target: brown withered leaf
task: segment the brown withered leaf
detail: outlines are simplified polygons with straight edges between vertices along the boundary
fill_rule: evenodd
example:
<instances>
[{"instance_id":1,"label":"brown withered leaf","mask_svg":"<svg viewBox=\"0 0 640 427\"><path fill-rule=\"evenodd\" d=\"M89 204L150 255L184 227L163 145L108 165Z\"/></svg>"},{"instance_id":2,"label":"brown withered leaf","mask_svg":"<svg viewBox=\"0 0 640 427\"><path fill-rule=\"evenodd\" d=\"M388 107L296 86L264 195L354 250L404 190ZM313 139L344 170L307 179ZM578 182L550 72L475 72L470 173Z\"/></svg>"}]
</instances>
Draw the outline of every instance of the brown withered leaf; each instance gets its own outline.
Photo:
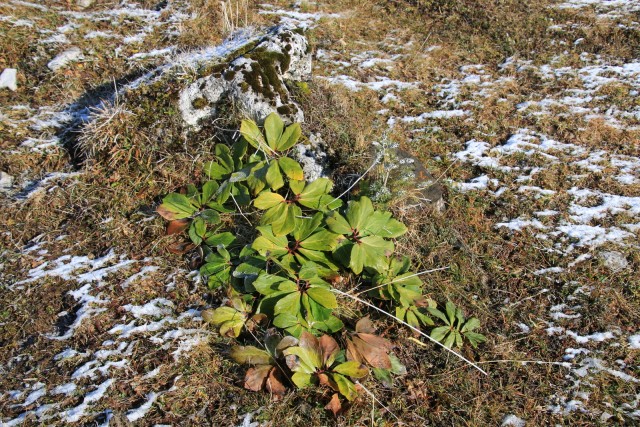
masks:
<instances>
[{"instance_id":1,"label":"brown withered leaf","mask_svg":"<svg viewBox=\"0 0 640 427\"><path fill-rule=\"evenodd\" d=\"M258 366L250 368L246 371L244 386L247 389L254 391L261 391L263 388L272 368L274 368L270 365L258 365Z\"/></svg>"},{"instance_id":2,"label":"brown withered leaf","mask_svg":"<svg viewBox=\"0 0 640 427\"><path fill-rule=\"evenodd\" d=\"M351 339L347 339L347 359L357 361L361 363L366 363L375 368L391 369L391 361L389 357L389 353L393 346L388 340L379 336L374 334L375 329L369 318L365 317L356 323L356 332L351 335Z\"/></svg>"},{"instance_id":3,"label":"brown withered leaf","mask_svg":"<svg viewBox=\"0 0 640 427\"><path fill-rule=\"evenodd\" d=\"M330 401L324 408L331 411L334 415L335 416L336 416L343 410L342 405L340 401L339 394L335 393L332 397Z\"/></svg>"},{"instance_id":4,"label":"brown withered leaf","mask_svg":"<svg viewBox=\"0 0 640 427\"><path fill-rule=\"evenodd\" d=\"M195 247L194 243L188 242L175 242L168 246L167 248L170 252L175 254L182 255L194 249Z\"/></svg>"},{"instance_id":5,"label":"brown withered leaf","mask_svg":"<svg viewBox=\"0 0 640 427\"><path fill-rule=\"evenodd\" d=\"M271 393L278 398L284 395L286 391L286 389L284 385L281 371L277 368L273 367L269 373L266 383L266 389Z\"/></svg>"},{"instance_id":6,"label":"brown withered leaf","mask_svg":"<svg viewBox=\"0 0 640 427\"><path fill-rule=\"evenodd\" d=\"M180 219L176 220L173 220L168 223L166 229L166 235L171 235L180 233L184 231L188 228L190 224L190 220L186 219Z\"/></svg>"},{"instance_id":7,"label":"brown withered leaf","mask_svg":"<svg viewBox=\"0 0 640 427\"><path fill-rule=\"evenodd\" d=\"M362 333L375 334L376 330L374 326L372 321L370 320L369 316L366 316L358 321L356 324L355 331L358 333Z\"/></svg>"},{"instance_id":8,"label":"brown withered leaf","mask_svg":"<svg viewBox=\"0 0 640 427\"><path fill-rule=\"evenodd\" d=\"M327 374L323 373L319 373L317 376L320 384L329 387L335 391L339 391L339 389L337 383L330 377Z\"/></svg>"},{"instance_id":9,"label":"brown withered leaf","mask_svg":"<svg viewBox=\"0 0 640 427\"><path fill-rule=\"evenodd\" d=\"M263 313L259 313L254 315L249 319L246 321L245 326L249 331L253 331L259 324L263 323L267 320L267 316Z\"/></svg>"},{"instance_id":10,"label":"brown withered leaf","mask_svg":"<svg viewBox=\"0 0 640 427\"><path fill-rule=\"evenodd\" d=\"M323 335L319 340L319 344L322 351L322 359L323 365L327 366L327 361L330 359L334 359L336 354L340 349L338 344L335 339L328 335Z\"/></svg>"}]
</instances>

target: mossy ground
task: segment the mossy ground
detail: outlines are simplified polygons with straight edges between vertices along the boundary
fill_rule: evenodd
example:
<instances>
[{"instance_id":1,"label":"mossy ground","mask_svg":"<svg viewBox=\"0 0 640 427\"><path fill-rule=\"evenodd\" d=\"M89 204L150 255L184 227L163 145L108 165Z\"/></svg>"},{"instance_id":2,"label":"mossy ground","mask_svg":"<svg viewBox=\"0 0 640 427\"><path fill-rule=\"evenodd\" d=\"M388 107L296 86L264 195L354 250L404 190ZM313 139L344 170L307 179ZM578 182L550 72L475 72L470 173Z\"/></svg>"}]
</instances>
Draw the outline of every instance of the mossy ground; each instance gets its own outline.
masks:
<instances>
[{"instance_id":1,"label":"mossy ground","mask_svg":"<svg viewBox=\"0 0 640 427\"><path fill-rule=\"evenodd\" d=\"M364 383L380 402L373 404L365 393L337 420L325 411L322 390L293 391L280 401L242 389L242 371L226 357L229 341L214 334L176 362L173 347L161 348L145 335L138 340L127 369L108 371L118 382L91 411L113 410L112 425L127 425L126 412L143 404L149 391L163 392L139 425L238 425L247 413L267 425L397 425L397 420L379 406L384 403L405 425L499 425L506 414L515 414L531 425L572 425L623 424L634 421L614 409L633 401L638 385L602 371L589 375L587 410L553 415L547 408L567 394L575 379L561 363L567 346L586 348L608 362L624 361L624 373L638 379L639 351L630 349L625 337L636 332L640 319L640 258L636 247L608 244L603 247L622 251L630 265L615 275L600 261L595 250L582 250L593 257L553 276L536 275L537 270L565 264L567 255L555 250L554 242L537 238L535 230L512 233L494 226L499 222L544 209L553 209L568 217L570 177L583 172L571 161L549 165L546 156L505 156L504 164L544 167L530 184L559 192L555 197L521 197L516 184L500 199L486 191L461 193L452 183L447 189L445 215L389 204L411 231L397 246L411 256L417 269L450 268L424 276L425 288L436 301L454 300L468 314L479 317L489 341L476 350L466 346L462 352L489 372L486 377L432 346L417 344L408 330L375 315L380 330L398 344L397 354L410 372L386 390L370 380ZM82 27L66 36L91 57L54 74L45 65L64 46L38 43L43 36L30 28L1 21L0 68L14 66L19 69L18 92L1 91L0 168L24 183L58 172L78 172L82 174L53 179L28 200L0 199L0 362L2 369L0 391L19 390L39 380L51 385L66 382L81 363L80 359L53 360L66 347L89 351L99 350L113 323L125 323L122 306L168 297L175 305L175 314L207 306L216 298L189 277L186 259L167 250L175 238L164 236L164 223L153 211L162 195L201 179L202 164L211 158L214 143L227 138L240 121L233 114L193 135L184 131L174 102L181 86L153 87L97 114L94 121L69 138L86 151L74 152L58 146L37 152L19 145L29 137L44 139L58 135L60 128L33 129L33 117L82 100L93 106L117 82L138 76L163 58L127 61L132 54L172 46L183 49L218 43L222 38L217 1L176 2L185 13L198 12L173 29L166 11L142 43L124 44L120 38L84 39L93 30L113 30L114 26L87 16L78 19ZM609 64L620 65L640 57L639 31L633 14L605 21L592 9L558 9L546 0L533 2L385 0L332 0L321 3L301 2L299 12L341 13L341 18L322 18L307 35L314 49L336 52L346 62L367 49L401 55L385 73L389 78L418 84L397 94L401 100L385 103L378 92L366 89L355 92L317 77L295 95L305 114L304 134L319 133L327 143L336 181L344 187L369 166L375 155L370 143L386 137L417 157L442 182L463 182L486 171L451 157L474 138L498 146L518 129L527 128L558 140L621 155L640 157L640 133L632 117L622 129L602 120L570 115L568 106L555 106L554 114L523 114L518 107L522 102L556 96L574 85L575 75L547 81L534 72L512 72L513 79L492 86L486 96L478 97L476 89L461 85L458 102L467 104L473 118L435 119L429 132L416 132L413 124L401 123L389 132L387 117L415 116L443 107L436 90L425 90L460 77L460 66L484 63L488 81L502 77L498 67L508 56L540 66L553 62L555 66L580 67L582 54L599 55ZM138 264L110 275L101 291L108 309L86 320L68 342L47 339L63 311L73 311L78 303L67 293L80 287L75 281L51 277L13 291L12 284L27 277L29 270L66 254L98 258L113 248ZM562 325L583 336L600 331L620 330L601 354L599 342L580 344L548 335L550 307L571 301L581 316ZM633 88L623 82L602 86L590 106L631 111L639 105ZM11 4L0 6L1 14L37 22L37 28L54 31L67 21L62 12ZM606 169L585 174L575 185L621 196L639 197L640 185L620 183ZM351 67L343 71L330 62L315 61L315 76L344 73L362 82L374 81L381 68ZM146 26L142 18L120 18L119 36L133 35ZM37 405L17 407L5 396L0 404L1 419L13 418ZM81 403L85 393L78 392L62 400L49 396L38 403L61 402L65 409ZM628 212L601 219L603 225L618 226L638 219ZM159 267L124 289L118 286L143 266ZM252 20L261 24L279 20L279 16L252 14ZM24 251L38 241L45 253ZM163 367L157 377L142 378L155 367ZM97 4L89 12L107 11L110 6ZM599 417L607 410L614 416L606 422ZM45 5L66 7L66 2L49 1ZM151 9L155 2L130 2ZM279 8L290 8L290 2L274 1ZM89 393L95 380L81 382ZM579 287L592 289L589 294L575 293ZM82 421L101 420L100 415L88 416ZM345 301L354 312L363 309ZM527 324L528 334L517 325Z\"/></svg>"}]
</instances>

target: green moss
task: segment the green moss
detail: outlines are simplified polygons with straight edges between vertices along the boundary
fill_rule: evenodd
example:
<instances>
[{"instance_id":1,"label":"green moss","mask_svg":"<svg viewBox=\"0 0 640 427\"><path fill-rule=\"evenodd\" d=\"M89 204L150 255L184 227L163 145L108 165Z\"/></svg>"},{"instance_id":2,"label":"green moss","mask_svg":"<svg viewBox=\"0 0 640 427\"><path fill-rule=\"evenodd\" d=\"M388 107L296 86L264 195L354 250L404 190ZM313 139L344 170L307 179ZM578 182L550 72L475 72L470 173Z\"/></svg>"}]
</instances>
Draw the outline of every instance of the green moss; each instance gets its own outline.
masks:
<instances>
[{"instance_id":1,"label":"green moss","mask_svg":"<svg viewBox=\"0 0 640 427\"><path fill-rule=\"evenodd\" d=\"M192 101L192 106L196 109L202 109L206 108L209 104L209 103L205 98L201 97L199 98L197 98Z\"/></svg>"},{"instance_id":2,"label":"green moss","mask_svg":"<svg viewBox=\"0 0 640 427\"><path fill-rule=\"evenodd\" d=\"M280 115L285 116L290 115L293 113L292 104L286 104L288 105L283 105L277 108L277 111Z\"/></svg>"},{"instance_id":3,"label":"green moss","mask_svg":"<svg viewBox=\"0 0 640 427\"><path fill-rule=\"evenodd\" d=\"M229 81L233 80L236 74L236 72L232 70L228 70L223 74L223 78L227 81Z\"/></svg>"}]
</instances>

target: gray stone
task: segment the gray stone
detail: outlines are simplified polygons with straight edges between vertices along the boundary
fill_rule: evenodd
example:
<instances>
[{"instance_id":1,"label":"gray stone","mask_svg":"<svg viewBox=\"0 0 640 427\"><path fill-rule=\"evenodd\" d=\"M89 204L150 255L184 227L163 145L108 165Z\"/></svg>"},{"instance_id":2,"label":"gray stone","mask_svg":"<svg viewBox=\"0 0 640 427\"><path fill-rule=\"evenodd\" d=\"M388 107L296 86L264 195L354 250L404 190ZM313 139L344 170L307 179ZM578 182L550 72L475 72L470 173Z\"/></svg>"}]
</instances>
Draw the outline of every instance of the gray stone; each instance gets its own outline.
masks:
<instances>
[{"instance_id":1,"label":"gray stone","mask_svg":"<svg viewBox=\"0 0 640 427\"><path fill-rule=\"evenodd\" d=\"M90 6L94 3L94 0L76 0L76 5L81 8L86 8Z\"/></svg>"},{"instance_id":2,"label":"gray stone","mask_svg":"<svg viewBox=\"0 0 640 427\"><path fill-rule=\"evenodd\" d=\"M77 47L72 47L59 54L48 63L47 66L51 71L56 71L68 65L69 63L77 61L83 58L83 55L81 49Z\"/></svg>"},{"instance_id":3,"label":"gray stone","mask_svg":"<svg viewBox=\"0 0 640 427\"><path fill-rule=\"evenodd\" d=\"M17 91L17 70L12 68L8 68L3 70L3 71L0 75L0 88L7 88L13 91Z\"/></svg>"},{"instance_id":4,"label":"gray stone","mask_svg":"<svg viewBox=\"0 0 640 427\"><path fill-rule=\"evenodd\" d=\"M300 122L304 121L304 115L300 107L292 100L287 84L309 79L311 75L311 57L306 38L298 31L285 27L278 27L267 34L249 51L216 69L209 75L201 77L181 92L179 106L184 122L197 129L204 120L216 117L220 104L231 103L244 115L260 123L272 112L277 112L286 123Z\"/></svg>"},{"instance_id":5,"label":"gray stone","mask_svg":"<svg viewBox=\"0 0 640 427\"><path fill-rule=\"evenodd\" d=\"M309 182L313 182L319 178L327 176L326 170L327 158L327 154L325 150L324 142L319 134L311 134L309 138L308 144L297 144L294 148L294 158L301 164L305 178Z\"/></svg>"},{"instance_id":6,"label":"gray stone","mask_svg":"<svg viewBox=\"0 0 640 427\"><path fill-rule=\"evenodd\" d=\"M615 251L606 251L600 253L599 257L605 266L613 272L619 272L625 270L628 266L628 262L626 258L622 253Z\"/></svg>"},{"instance_id":7,"label":"gray stone","mask_svg":"<svg viewBox=\"0 0 640 427\"><path fill-rule=\"evenodd\" d=\"M2 171L0 171L0 192L6 191L10 190L13 185L14 179L14 177Z\"/></svg>"}]
</instances>

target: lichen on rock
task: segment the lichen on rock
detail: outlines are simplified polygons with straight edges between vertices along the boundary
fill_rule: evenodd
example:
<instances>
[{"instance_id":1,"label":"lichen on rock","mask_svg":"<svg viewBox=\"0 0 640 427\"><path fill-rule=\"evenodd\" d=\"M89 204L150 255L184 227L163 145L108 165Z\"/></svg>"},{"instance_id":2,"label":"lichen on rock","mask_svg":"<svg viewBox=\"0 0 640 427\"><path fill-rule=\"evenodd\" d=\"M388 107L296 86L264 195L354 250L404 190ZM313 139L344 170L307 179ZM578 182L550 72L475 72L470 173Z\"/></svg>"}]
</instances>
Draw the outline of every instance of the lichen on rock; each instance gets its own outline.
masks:
<instances>
[{"instance_id":1,"label":"lichen on rock","mask_svg":"<svg viewBox=\"0 0 640 427\"><path fill-rule=\"evenodd\" d=\"M258 122L262 122L269 113L276 112L287 122L301 122L305 119L301 108L293 101L287 86L287 81L299 82L310 78L311 72L311 57L307 40L300 31L283 26L271 30L251 49L227 63L209 68L209 74L199 78L180 93L179 106L183 119L189 126L198 128L204 119L215 117L221 104L231 102L240 112Z\"/></svg>"}]
</instances>

